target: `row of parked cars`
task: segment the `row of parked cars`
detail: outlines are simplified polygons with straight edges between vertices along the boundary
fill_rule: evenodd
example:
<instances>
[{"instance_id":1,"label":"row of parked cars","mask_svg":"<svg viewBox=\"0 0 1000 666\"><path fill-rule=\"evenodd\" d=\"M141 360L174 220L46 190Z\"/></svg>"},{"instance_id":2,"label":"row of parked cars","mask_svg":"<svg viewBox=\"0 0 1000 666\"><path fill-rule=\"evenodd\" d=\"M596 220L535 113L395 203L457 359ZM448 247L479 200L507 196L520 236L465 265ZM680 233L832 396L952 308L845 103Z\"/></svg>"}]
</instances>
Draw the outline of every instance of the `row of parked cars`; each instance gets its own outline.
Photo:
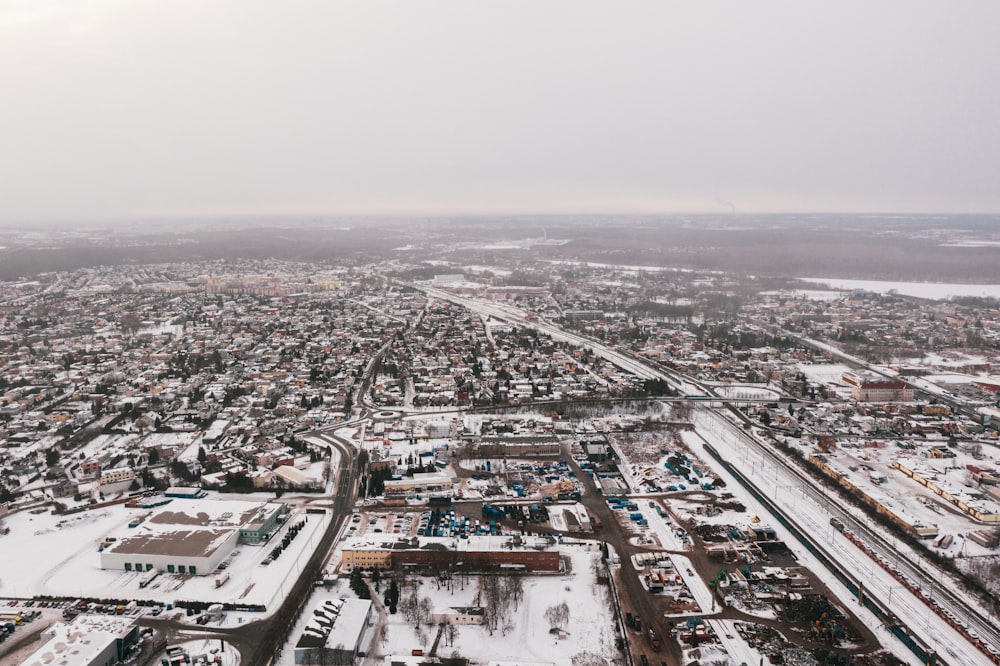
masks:
<instances>
[{"instance_id":1,"label":"row of parked cars","mask_svg":"<svg viewBox=\"0 0 1000 666\"><path fill-rule=\"evenodd\" d=\"M41 608L63 608L68 602L40 600L35 600L31 599L21 602L18 600L14 599L5 603L9 607L19 606L26 608L36 607Z\"/></svg>"}]
</instances>

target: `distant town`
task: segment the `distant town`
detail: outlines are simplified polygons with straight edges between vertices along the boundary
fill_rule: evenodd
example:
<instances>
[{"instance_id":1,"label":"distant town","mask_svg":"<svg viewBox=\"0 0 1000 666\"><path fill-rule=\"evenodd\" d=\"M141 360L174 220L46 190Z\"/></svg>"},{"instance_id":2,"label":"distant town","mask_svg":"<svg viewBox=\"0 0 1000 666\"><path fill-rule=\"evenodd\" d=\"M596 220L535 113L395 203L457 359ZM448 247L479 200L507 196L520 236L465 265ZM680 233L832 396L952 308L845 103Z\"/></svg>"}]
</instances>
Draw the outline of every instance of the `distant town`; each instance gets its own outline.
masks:
<instances>
[{"instance_id":1,"label":"distant town","mask_svg":"<svg viewBox=\"0 0 1000 666\"><path fill-rule=\"evenodd\" d=\"M4 276L0 297L0 662L25 666L383 664L635 666L694 664L1000 664L1000 398L1000 300L994 294L923 298L892 289L846 289L755 271L720 269L715 246L705 267L665 260L701 252L673 246L668 257L581 244L553 223L537 235L466 238L423 223L377 247L356 238L326 259L276 244L277 252L202 253L196 233L9 232L7 252L33 253L49 269ZM990 266L978 249L969 271Z\"/></svg>"}]
</instances>

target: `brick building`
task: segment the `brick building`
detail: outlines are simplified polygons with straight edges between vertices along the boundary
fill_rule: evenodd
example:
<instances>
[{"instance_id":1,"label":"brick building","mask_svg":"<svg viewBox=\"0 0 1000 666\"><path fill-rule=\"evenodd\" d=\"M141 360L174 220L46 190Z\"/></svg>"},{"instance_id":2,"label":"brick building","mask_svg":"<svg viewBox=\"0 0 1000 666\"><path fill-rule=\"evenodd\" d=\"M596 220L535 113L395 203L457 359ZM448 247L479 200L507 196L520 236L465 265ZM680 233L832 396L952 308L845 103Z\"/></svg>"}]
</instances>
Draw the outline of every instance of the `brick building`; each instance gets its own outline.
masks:
<instances>
[{"instance_id":1,"label":"brick building","mask_svg":"<svg viewBox=\"0 0 1000 666\"><path fill-rule=\"evenodd\" d=\"M446 569L459 566L468 571L517 570L532 572L560 572L560 553L555 548L555 539L546 537L474 536L464 539L430 537L392 540L361 536L348 539L343 549L342 562L349 566L388 568Z\"/></svg>"}]
</instances>

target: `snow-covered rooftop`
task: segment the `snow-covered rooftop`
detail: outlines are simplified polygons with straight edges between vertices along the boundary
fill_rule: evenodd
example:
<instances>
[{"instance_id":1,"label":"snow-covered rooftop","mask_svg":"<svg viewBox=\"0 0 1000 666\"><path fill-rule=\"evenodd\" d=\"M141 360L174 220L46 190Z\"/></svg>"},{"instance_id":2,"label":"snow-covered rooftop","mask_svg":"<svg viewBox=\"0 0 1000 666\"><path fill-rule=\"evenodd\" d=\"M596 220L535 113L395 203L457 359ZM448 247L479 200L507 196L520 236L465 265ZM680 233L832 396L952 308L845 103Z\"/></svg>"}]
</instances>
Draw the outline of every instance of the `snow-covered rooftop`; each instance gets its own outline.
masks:
<instances>
[{"instance_id":1,"label":"snow-covered rooftop","mask_svg":"<svg viewBox=\"0 0 1000 666\"><path fill-rule=\"evenodd\" d=\"M76 617L72 623L56 622L43 633L43 644L23 662L21 666L90 666L119 639L124 638L135 626L135 620L117 616L83 614Z\"/></svg>"},{"instance_id":2,"label":"snow-covered rooftop","mask_svg":"<svg viewBox=\"0 0 1000 666\"><path fill-rule=\"evenodd\" d=\"M555 546L555 540L550 537L523 536L474 535L464 539L449 537L440 537L380 538L376 535L364 535L345 539L344 550L415 550L420 549L431 550L436 549L463 552L550 550Z\"/></svg>"},{"instance_id":3,"label":"snow-covered rooftop","mask_svg":"<svg viewBox=\"0 0 1000 666\"><path fill-rule=\"evenodd\" d=\"M108 547L107 552L118 554L156 554L180 556L209 556L228 541L235 529L252 528L266 521L267 517L282 507L280 503L253 502L230 500L193 500L175 499L169 506L156 511L131 534Z\"/></svg>"},{"instance_id":4,"label":"snow-covered rooftop","mask_svg":"<svg viewBox=\"0 0 1000 666\"><path fill-rule=\"evenodd\" d=\"M370 600L349 598L325 600L316 606L297 643L296 648L314 648L325 647L334 649L340 646L353 647L365 627L372 605Z\"/></svg>"}]
</instances>

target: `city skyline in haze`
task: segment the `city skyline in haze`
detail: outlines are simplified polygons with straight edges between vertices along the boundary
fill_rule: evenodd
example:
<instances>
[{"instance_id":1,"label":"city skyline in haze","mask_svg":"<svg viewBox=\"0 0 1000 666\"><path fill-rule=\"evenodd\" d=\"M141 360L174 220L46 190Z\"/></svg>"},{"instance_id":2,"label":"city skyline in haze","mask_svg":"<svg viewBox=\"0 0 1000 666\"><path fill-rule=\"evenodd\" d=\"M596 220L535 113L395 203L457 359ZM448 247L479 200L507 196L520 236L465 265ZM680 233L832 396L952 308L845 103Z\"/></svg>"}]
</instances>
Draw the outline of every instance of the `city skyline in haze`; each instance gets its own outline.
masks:
<instances>
[{"instance_id":1,"label":"city skyline in haze","mask_svg":"<svg viewBox=\"0 0 1000 666\"><path fill-rule=\"evenodd\" d=\"M296 7L256 1L140 3L123 0L9 0L0 9L0 67L1 222L209 215L405 215L409 214L830 212L987 213L1000 212L1000 43L992 37L1000 6L977 1L945 5L897 0L880 3L767 2L760 4L601 3L301 2Z\"/></svg>"}]
</instances>

